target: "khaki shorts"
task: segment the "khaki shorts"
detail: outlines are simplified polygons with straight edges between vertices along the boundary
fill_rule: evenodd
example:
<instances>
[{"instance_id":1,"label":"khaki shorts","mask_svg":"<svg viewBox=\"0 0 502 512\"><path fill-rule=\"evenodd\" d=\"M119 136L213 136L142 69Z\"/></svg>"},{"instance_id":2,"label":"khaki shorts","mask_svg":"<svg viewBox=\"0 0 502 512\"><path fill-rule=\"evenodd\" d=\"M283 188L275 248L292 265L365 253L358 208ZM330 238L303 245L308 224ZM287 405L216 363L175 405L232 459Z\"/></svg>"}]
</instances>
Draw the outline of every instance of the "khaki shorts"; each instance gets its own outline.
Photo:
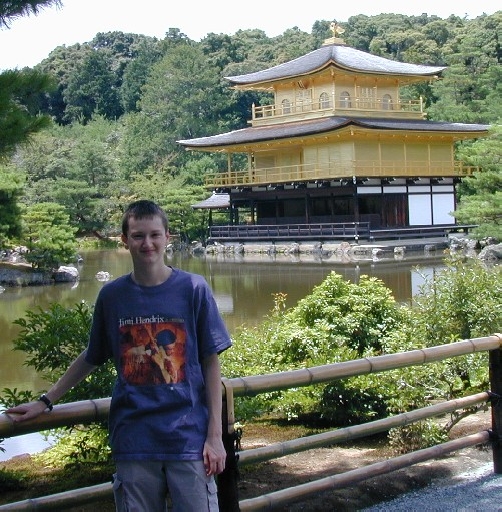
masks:
<instances>
[{"instance_id":1,"label":"khaki shorts","mask_svg":"<svg viewBox=\"0 0 502 512\"><path fill-rule=\"evenodd\" d=\"M217 487L213 476L207 477L202 461L150 461L116 461L117 472L114 476L113 487L117 512L164 512L170 510L174 512L218 512Z\"/></svg>"}]
</instances>

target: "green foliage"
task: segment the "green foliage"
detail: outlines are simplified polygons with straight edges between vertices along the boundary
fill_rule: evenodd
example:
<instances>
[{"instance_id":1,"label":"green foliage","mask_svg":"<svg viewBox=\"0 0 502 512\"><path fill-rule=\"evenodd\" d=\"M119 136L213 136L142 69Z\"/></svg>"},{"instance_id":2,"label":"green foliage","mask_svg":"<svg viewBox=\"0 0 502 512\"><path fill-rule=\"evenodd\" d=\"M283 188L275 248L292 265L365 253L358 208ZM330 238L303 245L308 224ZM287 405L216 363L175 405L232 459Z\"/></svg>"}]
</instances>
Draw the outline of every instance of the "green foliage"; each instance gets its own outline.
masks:
<instances>
[{"instance_id":1,"label":"green foliage","mask_svg":"<svg viewBox=\"0 0 502 512\"><path fill-rule=\"evenodd\" d=\"M275 294L272 311L262 324L254 328L242 327L234 337L234 347L230 354L222 354L222 373L227 377L265 374L352 360L363 357L406 351L481 336L500 331L501 323L502 283L500 266L491 268L483 266L479 261L447 261L446 268L429 279L410 306L399 306L381 282L365 276L357 284L349 283L333 272L306 297L289 309L285 308L286 296ZM245 420L268 413L309 424L339 426L361 423L427 406L432 400L449 400L489 388L487 354L470 354L449 360L335 381L331 383L268 393L236 401L236 418ZM426 423L393 432L393 442L398 450L410 440L423 447L444 439L447 429Z\"/></svg>"},{"instance_id":2,"label":"green foliage","mask_svg":"<svg viewBox=\"0 0 502 512\"><path fill-rule=\"evenodd\" d=\"M14 349L24 351L27 355L25 364L32 367L43 376L44 380L54 383L60 378L74 360L87 346L92 319L92 307L83 302L71 308L65 308L58 304L52 304L48 310L28 311L25 318L17 319L14 323L21 327L20 333L14 342ZM47 465L51 466L92 464L110 460L110 451L108 446L106 424L96 424L85 427L59 430L57 436L57 445L50 450L37 456ZM89 376L63 396L62 402L69 402L101 398L110 396L116 374L112 363L107 363L94 370ZM34 394L24 391L4 389L0 402L7 407L34 399Z\"/></svg>"},{"instance_id":3,"label":"green foliage","mask_svg":"<svg viewBox=\"0 0 502 512\"><path fill-rule=\"evenodd\" d=\"M44 202L56 202L65 207L69 215L71 225L82 235L92 233L99 237L105 236L110 229L110 215L116 205L110 200L110 196L116 195L122 184L117 169L117 148L120 137L118 125L100 116L94 116L85 126L77 123L64 127L55 127L37 136L28 150L20 151L17 158L17 166L25 172L27 179L24 201L28 205Z\"/></svg>"},{"instance_id":4,"label":"green foliage","mask_svg":"<svg viewBox=\"0 0 502 512\"><path fill-rule=\"evenodd\" d=\"M26 365L32 367L43 376L46 381L54 383L60 378L72 362L87 346L92 318L92 308L87 304L83 302L71 308L65 308L58 304L52 304L48 310L27 311L26 318L17 319L14 323L20 326L21 330L14 343L15 349L27 353ZM82 382L63 397L66 402L106 397L110 395L114 380L115 373L111 363L98 368Z\"/></svg>"},{"instance_id":5,"label":"green foliage","mask_svg":"<svg viewBox=\"0 0 502 512\"><path fill-rule=\"evenodd\" d=\"M502 311L500 307L502 303L502 269L500 265L489 267L479 260L451 257L445 261L445 268L431 278L424 275L425 282L414 302L415 324L416 334L426 347L474 337L482 336L502 330Z\"/></svg>"},{"instance_id":6,"label":"green foliage","mask_svg":"<svg viewBox=\"0 0 502 512\"><path fill-rule=\"evenodd\" d=\"M112 119L119 117L122 113L118 95L115 73L111 70L112 62L111 54L105 51L93 51L88 53L79 67L69 78L67 86L63 96L67 104L65 112L65 121L69 122L78 121L85 123L92 118L93 114L103 115L105 118Z\"/></svg>"},{"instance_id":7,"label":"green foliage","mask_svg":"<svg viewBox=\"0 0 502 512\"><path fill-rule=\"evenodd\" d=\"M389 431L389 442L390 446L396 454L402 454L434 446L441 443L448 441L448 436L446 430L431 419L418 422L402 427L394 428Z\"/></svg>"},{"instance_id":8,"label":"green foliage","mask_svg":"<svg viewBox=\"0 0 502 512\"><path fill-rule=\"evenodd\" d=\"M61 0L11 0L9 1L0 3L0 28L9 27L12 20L21 17L39 13L44 8L54 6L61 6Z\"/></svg>"},{"instance_id":9,"label":"green foliage","mask_svg":"<svg viewBox=\"0 0 502 512\"><path fill-rule=\"evenodd\" d=\"M132 198L148 198L160 204L165 210L169 219L169 232L183 243L205 238L207 226L207 220L205 221L205 212L193 209L192 205L202 200L207 195L202 186L188 184L185 180L185 173L175 178L166 171L158 170L135 175L134 180L129 189L128 202Z\"/></svg>"},{"instance_id":10,"label":"green foliage","mask_svg":"<svg viewBox=\"0 0 502 512\"><path fill-rule=\"evenodd\" d=\"M343 279L341 275L332 272L323 283L314 289L311 295L301 300L292 312L292 320L302 329L313 329L317 332L323 333L322 338L338 340L361 357L368 349L377 353L381 351L383 346L383 341L388 333L394 330L400 324L400 309L389 290L377 279L363 275L357 285L352 284ZM306 354L298 354L299 359L303 358Z\"/></svg>"},{"instance_id":11,"label":"green foliage","mask_svg":"<svg viewBox=\"0 0 502 512\"><path fill-rule=\"evenodd\" d=\"M432 88L437 99L428 110L429 114L433 119L463 122L496 122L501 118L500 95L502 86L500 82L501 71L500 66L499 36L502 19L502 12L500 11L490 16L481 16L469 22L463 21L457 27L453 26L450 36L444 46L444 61L449 68L443 73L444 79L435 83Z\"/></svg>"},{"instance_id":12,"label":"green foliage","mask_svg":"<svg viewBox=\"0 0 502 512\"><path fill-rule=\"evenodd\" d=\"M384 377L385 386L376 378L360 377L348 381L337 381L326 386L323 391L321 400L319 404L320 410L320 421L336 427L344 427L364 423L386 417L388 413L388 407L386 402L389 392L389 386Z\"/></svg>"},{"instance_id":13,"label":"green foliage","mask_svg":"<svg viewBox=\"0 0 502 512\"><path fill-rule=\"evenodd\" d=\"M138 104L141 98L141 89L146 82L153 66L160 59L162 55L161 49L155 40L147 39L138 42L137 57L125 64L122 83L119 92L121 104L124 112L133 112L138 110Z\"/></svg>"},{"instance_id":14,"label":"green foliage","mask_svg":"<svg viewBox=\"0 0 502 512\"><path fill-rule=\"evenodd\" d=\"M223 355L222 362L223 373L228 377L277 372L350 360L363 356L379 355L385 346L387 337L399 330L407 318L393 299L390 292L379 280L363 276L357 284L347 282L333 271L310 295L299 301L295 307L283 311L285 297L276 296L273 312L262 325L254 329L242 329L235 338L231 359ZM283 414L286 418L321 423L338 423L338 417L342 416L350 420L379 417L386 412L385 400L395 392L394 380L380 376L378 380L371 376L364 376L351 383L346 381L328 386L316 386L271 393L258 399L248 400L242 408L238 405L238 414L252 414L254 405L257 412L272 411ZM349 400L357 391L372 399L364 404Z\"/></svg>"},{"instance_id":15,"label":"green foliage","mask_svg":"<svg viewBox=\"0 0 502 512\"><path fill-rule=\"evenodd\" d=\"M8 244L9 240L21 236L21 211L19 205L19 201L23 191L22 183L18 175L4 168L0 167L0 248L5 248Z\"/></svg>"},{"instance_id":16,"label":"green foliage","mask_svg":"<svg viewBox=\"0 0 502 512\"><path fill-rule=\"evenodd\" d=\"M431 278L425 276L425 283L414 300L412 311L415 343L425 347L445 344L461 340L483 336L500 331L502 327L502 266L487 267L477 259L461 259L453 257L446 260L446 267ZM485 352L454 358L434 365L424 371L416 369L411 373L424 396L441 398L447 400L489 388L488 356ZM394 403L395 410L401 410L406 407L405 403Z\"/></svg>"},{"instance_id":17,"label":"green foliage","mask_svg":"<svg viewBox=\"0 0 502 512\"><path fill-rule=\"evenodd\" d=\"M219 71L208 63L202 51L194 45L179 42L154 66L144 86L138 112L127 117L123 142L123 164L129 173L136 172L143 172L148 169L176 171L177 167L183 164L186 154L176 141L215 133L226 127L225 119L229 104L228 97L221 85Z\"/></svg>"},{"instance_id":18,"label":"green foliage","mask_svg":"<svg viewBox=\"0 0 502 512\"><path fill-rule=\"evenodd\" d=\"M0 158L5 158L13 153L19 144L27 142L33 134L49 126L51 121L49 115L40 115L40 100L43 94L53 88L53 83L49 76L32 69L7 70L0 73L0 134Z\"/></svg>"},{"instance_id":19,"label":"green foliage","mask_svg":"<svg viewBox=\"0 0 502 512\"><path fill-rule=\"evenodd\" d=\"M79 468L85 464L97 464L109 462L111 459L111 451L108 445L108 437L107 430L101 425L92 424L84 427L73 427L70 429L61 429L56 433L54 446L33 456L35 462L42 464L46 467L58 468L62 466L66 467Z\"/></svg>"},{"instance_id":20,"label":"green foliage","mask_svg":"<svg viewBox=\"0 0 502 512\"><path fill-rule=\"evenodd\" d=\"M2 467L0 470L0 489L5 492L17 491L26 487L27 483L27 475L26 471L21 472L7 469Z\"/></svg>"},{"instance_id":21,"label":"green foliage","mask_svg":"<svg viewBox=\"0 0 502 512\"><path fill-rule=\"evenodd\" d=\"M75 236L76 229L71 227L69 223L69 217L64 208L56 203L41 203L28 207L23 217L24 233L29 251L25 258L36 268L47 270L55 270L59 265L75 260L77 246Z\"/></svg>"},{"instance_id":22,"label":"green foliage","mask_svg":"<svg viewBox=\"0 0 502 512\"><path fill-rule=\"evenodd\" d=\"M481 170L463 179L458 188L460 201L457 209L453 214L460 223L473 223L479 225L472 233L478 238L491 237L502 241L502 157L502 126L494 126L490 131L489 137L469 144L464 144L459 150L459 158L468 165L479 166Z\"/></svg>"},{"instance_id":23,"label":"green foliage","mask_svg":"<svg viewBox=\"0 0 502 512\"><path fill-rule=\"evenodd\" d=\"M20 404L34 400L40 395L31 391L19 390L16 388L12 389L8 388L4 388L2 391L3 394L0 398L0 403L6 408L13 407Z\"/></svg>"}]
</instances>

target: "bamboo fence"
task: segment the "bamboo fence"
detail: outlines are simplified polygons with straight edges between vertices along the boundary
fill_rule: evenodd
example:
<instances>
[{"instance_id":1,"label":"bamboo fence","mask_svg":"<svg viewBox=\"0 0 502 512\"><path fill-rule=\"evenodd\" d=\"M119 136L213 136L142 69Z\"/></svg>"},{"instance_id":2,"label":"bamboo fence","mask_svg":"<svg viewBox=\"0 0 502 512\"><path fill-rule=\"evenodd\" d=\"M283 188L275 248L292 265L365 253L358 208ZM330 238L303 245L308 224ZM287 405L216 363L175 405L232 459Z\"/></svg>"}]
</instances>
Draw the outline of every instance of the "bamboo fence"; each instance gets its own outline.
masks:
<instances>
[{"instance_id":1,"label":"bamboo fence","mask_svg":"<svg viewBox=\"0 0 502 512\"><path fill-rule=\"evenodd\" d=\"M290 454L360 438L425 419L488 402L492 402L492 429L364 467L265 495L239 502L235 477L223 474L218 480L220 499L220 510L224 512L269 510L308 498L322 491L342 488L372 477L390 472L461 449L495 440L492 447L495 473L502 473L502 409L497 406L502 395L502 333L489 336L465 340L445 345L399 353L361 359L280 373L228 379L222 379L222 390L225 408L223 420L227 436L234 434L234 398L302 386L306 386L361 375L430 363L464 355L487 351L490 355L490 371L491 391L484 392L419 409L372 422L239 452L238 465L252 464ZM32 421L17 423L7 414L0 414L0 439L58 427L107 420L110 398L56 405L52 412L43 414ZM0 506L0 510L63 510L79 505L96 502L112 496L111 484L99 485ZM222 503L221 495L226 496Z\"/></svg>"}]
</instances>

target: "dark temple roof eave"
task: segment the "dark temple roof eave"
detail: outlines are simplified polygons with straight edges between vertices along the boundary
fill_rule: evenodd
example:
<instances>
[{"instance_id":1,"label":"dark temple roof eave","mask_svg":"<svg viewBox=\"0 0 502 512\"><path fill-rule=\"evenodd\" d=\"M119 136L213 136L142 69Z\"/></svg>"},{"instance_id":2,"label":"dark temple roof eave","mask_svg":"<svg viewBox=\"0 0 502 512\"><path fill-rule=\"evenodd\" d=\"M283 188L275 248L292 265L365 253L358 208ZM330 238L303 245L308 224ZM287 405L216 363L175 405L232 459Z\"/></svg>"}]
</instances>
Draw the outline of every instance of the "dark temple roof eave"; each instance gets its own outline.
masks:
<instances>
[{"instance_id":1,"label":"dark temple roof eave","mask_svg":"<svg viewBox=\"0 0 502 512\"><path fill-rule=\"evenodd\" d=\"M361 129L387 131L427 132L448 133L466 136L477 137L486 134L489 129L489 125L455 123L421 120L369 119L358 119L343 117L331 117L322 119L301 121L261 127L251 127L211 136L194 139L176 141L187 149L215 151L219 149L228 148L235 146L254 144L283 139L314 135L337 131L349 126L353 126Z\"/></svg>"},{"instance_id":2,"label":"dark temple roof eave","mask_svg":"<svg viewBox=\"0 0 502 512\"><path fill-rule=\"evenodd\" d=\"M405 78L424 79L434 77L447 68L443 66L432 66L403 63L374 55L343 45L333 44L324 46L298 58L261 71L240 75L224 77L234 86L254 85L299 77L318 72L329 66L335 66L343 70L355 73L386 75Z\"/></svg>"}]
</instances>

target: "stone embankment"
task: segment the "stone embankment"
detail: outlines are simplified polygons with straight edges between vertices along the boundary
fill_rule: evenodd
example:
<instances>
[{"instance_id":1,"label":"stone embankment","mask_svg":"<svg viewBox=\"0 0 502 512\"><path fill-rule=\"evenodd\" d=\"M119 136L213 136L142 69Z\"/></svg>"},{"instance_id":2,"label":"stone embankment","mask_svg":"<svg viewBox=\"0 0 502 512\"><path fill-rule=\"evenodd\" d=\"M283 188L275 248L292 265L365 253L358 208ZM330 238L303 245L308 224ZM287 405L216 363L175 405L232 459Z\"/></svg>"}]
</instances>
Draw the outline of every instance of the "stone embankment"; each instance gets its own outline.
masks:
<instances>
[{"instance_id":1,"label":"stone embankment","mask_svg":"<svg viewBox=\"0 0 502 512\"><path fill-rule=\"evenodd\" d=\"M35 272L29 264L19 263L0 262L0 284L10 286L22 286L41 285L52 284L54 281L49 274L36 271Z\"/></svg>"},{"instance_id":2,"label":"stone embankment","mask_svg":"<svg viewBox=\"0 0 502 512\"><path fill-rule=\"evenodd\" d=\"M2 287L9 286L33 286L53 284L57 282L75 282L79 277L78 269L74 267L60 267L56 272L44 272L35 270L28 264L23 262L19 263L5 262L0 262L0 292Z\"/></svg>"},{"instance_id":3,"label":"stone embankment","mask_svg":"<svg viewBox=\"0 0 502 512\"><path fill-rule=\"evenodd\" d=\"M222 254L247 255L251 254L284 255L292 255L311 254L323 259L344 262L386 259L391 258L398 260L403 258L408 254L429 256L440 255L447 251L466 255L486 260L497 261L502 260L502 244L486 243L482 249L477 241L464 238L452 238L447 239L441 238L398 240L391 240L378 243L318 242L285 243L281 242L229 243L217 243L204 247L199 243L193 244L191 250L195 253L201 253L217 255Z\"/></svg>"}]
</instances>

